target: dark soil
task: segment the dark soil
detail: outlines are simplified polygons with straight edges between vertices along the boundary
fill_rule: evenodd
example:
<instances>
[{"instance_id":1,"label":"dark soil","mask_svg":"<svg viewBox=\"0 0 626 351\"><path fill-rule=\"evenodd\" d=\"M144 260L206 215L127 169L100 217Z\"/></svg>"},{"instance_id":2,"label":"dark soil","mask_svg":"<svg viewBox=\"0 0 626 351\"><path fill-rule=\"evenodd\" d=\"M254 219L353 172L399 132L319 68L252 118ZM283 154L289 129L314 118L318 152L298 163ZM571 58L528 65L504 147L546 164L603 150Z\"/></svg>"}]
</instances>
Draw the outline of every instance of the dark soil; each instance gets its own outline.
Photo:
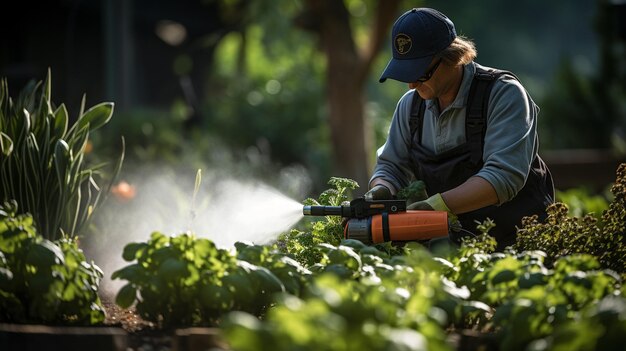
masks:
<instances>
[{"instance_id":1,"label":"dark soil","mask_svg":"<svg viewBox=\"0 0 626 351\"><path fill-rule=\"evenodd\" d=\"M193 328L187 329L165 330L160 328L153 323L142 319L133 307L127 309L123 309L116 305L113 298L104 296L100 297L106 313L105 325L112 327L118 327L123 329L128 335L128 343L127 351L180 351L213 350L229 350L228 346L215 336L215 331L208 330L205 328Z\"/></svg>"},{"instance_id":2,"label":"dark soil","mask_svg":"<svg viewBox=\"0 0 626 351\"><path fill-rule=\"evenodd\" d=\"M106 318L104 323L108 326L120 327L129 333L137 333L141 331L154 330L154 324L144 320L139 316L133 307L127 309L123 309L116 305L113 298L108 296L101 296L101 300L105 310Z\"/></svg>"},{"instance_id":3,"label":"dark soil","mask_svg":"<svg viewBox=\"0 0 626 351\"><path fill-rule=\"evenodd\" d=\"M106 313L105 325L113 327L117 327L121 328L128 333L128 351L142 351L146 350L155 351L168 351L173 349L173 339L171 333L160 330L151 322L143 320L138 314L134 308L123 309L116 305L113 299L106 297L100 297Z\"/></svg>"}]
</instances>

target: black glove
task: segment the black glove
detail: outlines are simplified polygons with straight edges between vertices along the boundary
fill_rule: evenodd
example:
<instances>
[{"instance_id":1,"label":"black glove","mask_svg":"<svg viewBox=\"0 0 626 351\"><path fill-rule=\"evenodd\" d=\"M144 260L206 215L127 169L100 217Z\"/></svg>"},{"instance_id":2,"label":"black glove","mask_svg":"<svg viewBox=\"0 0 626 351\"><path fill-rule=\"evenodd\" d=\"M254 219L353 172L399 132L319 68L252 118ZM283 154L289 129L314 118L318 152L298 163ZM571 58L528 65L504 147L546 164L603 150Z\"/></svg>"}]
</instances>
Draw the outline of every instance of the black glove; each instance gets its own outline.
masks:
<instances>
[{"instance_id":1,"label":"black glove","mask_svg":"<svg viewBox=\"0 0 626 351\"><path fill-rule=\"evenodd\" d=\"M376 185L367 192L364 195L364 199L369 201L378 200L389 200L393 199L393 196L390 189L388 187L378 184L380 185Z\"/></svg>"}]
</instances>

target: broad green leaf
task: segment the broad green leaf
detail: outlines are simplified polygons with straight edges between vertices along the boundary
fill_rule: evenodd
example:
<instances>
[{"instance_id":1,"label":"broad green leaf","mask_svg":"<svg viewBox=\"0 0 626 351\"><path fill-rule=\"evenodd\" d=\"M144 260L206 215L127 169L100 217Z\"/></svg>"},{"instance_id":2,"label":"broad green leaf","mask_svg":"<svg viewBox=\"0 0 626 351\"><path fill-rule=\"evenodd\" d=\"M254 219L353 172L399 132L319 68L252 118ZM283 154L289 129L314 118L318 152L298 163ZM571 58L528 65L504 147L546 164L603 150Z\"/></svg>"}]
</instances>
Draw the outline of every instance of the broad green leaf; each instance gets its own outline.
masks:
<instances>
[{"instance_id":1,"label":"broad green leaf","mask_svg":"<svg viewBox=\"0 0 626 351\"><path fill-rule=\"evenodd\" d=\"M240 272L234 272L225 276L224 276L222 280L225 287L227 287L232 293L237 303L247 303L253 300L256 296L256 292L253 288L251 282L251 277L248 273Z\"/></svg>"},{"instance_id":2,"label":"broad green leaf","mask_svg":"<svg viewBox=\"0 0 626 351\"><path fill-rule=\"evenodd\" d=\"M138 252L144 252L142 251L148 247L149 246L145 243L129 243L124 247L123 251L123 255L122 255L125 261L132 261L138 258Z\"/></svg>"},{"instance_id":3,"label":"broad green leaf","mask_svg":"<svg viewBox=\"0 0 626 351\"><path fill-rule=\"evenodd\" d=\"M529 289L537 285L544 285L547 283L549 276L541 272L525 272L518 280L518 285L520 289Z\"/></svg>"},{"instance_id":4,"label":"broad green leaf","mask_svg":"<svg viewBox=\"0 0 626 351\"><path fill-rule=\"evenodd\" d=\"M342 264L331 264L326 266L322 271L327 272L335 274L339 277L343 279L350 279L354 277L355 273L344 265Z\"/></svg>"},{"instance_id":5,"label":"broad green leaf","mask_svg":"<svg viewBox=\"0 0 626 351\"><path fill-rule=\"evenodd\" d=\"M227 287L223 286L218 286L213 284L203 286L200 292L199 300L203 306L208 308L227 311L232 308L233 302L233 297L231 291Z\"/></svg>"},{"instance_id":6,"label":"broad green leaf","mask_svg":"<svg viewBox=\"0 0 626 351\"><path fill-rule=\"evenodd\" d=\"M345 246L350 247L355 250L360 250L366 247L366 245L361 241L353 239L345 239L341 241L341 245Z\"/></svg>"},{"instance_id":7,"label":"broad green leaf","mask_svg":"<svg viewBox=\"0 0 626 351\"><path fill-rule=\"evenodd\" d=\"M121 288L116 296L116 301L115 299L116 304L122 308L129 308L134 302L136 298L136 289L133 284L128 284Z\"/></svg>"},{"instance_id":8,"label":"broad green leaf","mask_svg":"<svg viewBox=\"0 0 626 351\"><path fill-rule=\"evenodd\" d=\"M45 271L41 271L34 275L28 277L26 283L30 292L34 295L42 295L48 292L51 286L55 280L55 277L49 272Z\"/></svg>"},{"instance_id":9,"label":"broad green leaf","mask_svg":"<svg viewBox=\"0 0 626 351\"><path fill-rule=\"evenodd\" d=\"M514 270L504 269L500 271L492 278L492 282L494 285L511 281L517 278L517 274Z\"/></svg>"},{"instance_id":10,"label":"broad green leaf","mask_svg":"<svg viewBox=\"0 0 626 351\"><path fill-rule=\"evenodd\" d=\"M49 267L53 265L57 265L65 263L64 255L60 248L52 242L44 238L42 241L34 244L30 246L26 259L26 263L32 265L36 267Z\"/></svg>"},{"instance_id":11,"label":"broad green leaf","mask_svg":"<svg viewBox=\"0 0 626 351\"><path fill-rule=\"evenodd\" d=\"M370 255L379 257L383 258L387 256L386 253L383 252L377 249L376 247L372 246L367 246L359 250L359 253L362 255Z\"/></svg>"},{"instance_id":12,"label":"broad green leaf","mask_svg":"<svg viewBox=\"0 0 626 351\"><path fill-rule=\"evenodd\" d=\"M271 271L264 267L258 266L252 273L254 277L260 285L260 289L265 293L284 292L285 288L283 284Z\"/></svg>"},{"instance_id":13,"label":"broad green leaf","mask_svg":"<svg viewBox=\"0 0 626 351\"><path fill-rule=\"evenodd\" d=\"M359 270L362 265L361 258L351 247L345 246L340 246L327 253L329 259L331 264L344 264L349 268L355 271Z\"/></svg>"},{"instance_id":14,"label":"broad green leaf","mask_svg":"<svg viewBox=\"0 0 626 351\"><path fill-rule=\"evenodd\" d=\"M142 269L141 265L137 264L133 264L122 268L112 273L111 279L121 279L130 281L134 282L138 282L142 276Z\"/></svg>"},{"instance_id":15,"label":"broad green leaf","mask_svg":"<svg viewBox=\"0 0 626 351\"><path fill-rule=\"evenodd\" d=\"M113 114L114 104L111 102L103 102L92 107L79 117L78 124L78 128L80 129L88 124L91 132L101 127L109 121Z\"/></svg>"},{"instance_id":16,"label":"broad green leaf","mask_svg":"<svg viewBox=\"0 0 626 351\"><path fill-rule=\"evenodd\" d=\"M176 281L179 279L187 277L189 275L189 271L186 263L180 260L173 258L168 258L159 266L158 273L165 281L172 282Z\"/></svg>"},{"instance_id":17,"label":"broad green leaf","mask_svg":"<svg viewBox=\"0 0 626 351\"><path fill-rule=\"evenodd\" d=\"M154 263L158 265L159 265L166 261L167 260L172 259L176 259L179 255L179 254L173 247L169 246L164 246L157 249L152 253L151 258Z\"/></svg>"}]
</instances>

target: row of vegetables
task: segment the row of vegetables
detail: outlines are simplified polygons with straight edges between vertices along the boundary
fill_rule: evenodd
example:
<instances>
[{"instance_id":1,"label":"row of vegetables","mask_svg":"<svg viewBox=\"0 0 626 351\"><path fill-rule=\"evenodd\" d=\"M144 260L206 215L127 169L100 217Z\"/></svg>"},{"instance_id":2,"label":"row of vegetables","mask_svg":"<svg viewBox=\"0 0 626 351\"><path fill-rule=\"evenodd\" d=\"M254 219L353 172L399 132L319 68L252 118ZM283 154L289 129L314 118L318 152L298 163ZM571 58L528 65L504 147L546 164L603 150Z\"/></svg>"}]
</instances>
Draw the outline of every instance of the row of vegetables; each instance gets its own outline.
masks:
<instances>
[{"instance_id":1,"label":"row of vegetables","mask_svg":"<svg viewBox=\"0 0 626 351\"><path fill-rule=\"evenodd\" d=\"M233 350L358 350L453 350L450 336L470 329L493 341L503 350L596 350L619 349L626 338L626 293L620 273L603 267L597 258L588 254L569 254L553 261L541 250L494 252L495 241L486 234L468 240L459 248L433 253L418 244L367 246L358 241L336 239L328 243L339 223L331 217L312 223L310 231L292 230L272 245L236 244L234 249L219 248L211 241L186 232L172 237L155 231L148 241L128 244L121 255L129 264L111 275L125 283L116 296L116 303L123 308L134 306L141 317L164 329L188 326L217 326ZM31 217L17 214L17 204L4 204L0 213L0 320L4 322L80 325L102 324L104 313L97 291L103 273L95 264L87 262L75 240L49 241L37 235ZM330 205L342 200L348 188L340 179L335 188L316 200ZM488 231L490 223L483 223L483 231Z\"/></svg>"}]
</instances>

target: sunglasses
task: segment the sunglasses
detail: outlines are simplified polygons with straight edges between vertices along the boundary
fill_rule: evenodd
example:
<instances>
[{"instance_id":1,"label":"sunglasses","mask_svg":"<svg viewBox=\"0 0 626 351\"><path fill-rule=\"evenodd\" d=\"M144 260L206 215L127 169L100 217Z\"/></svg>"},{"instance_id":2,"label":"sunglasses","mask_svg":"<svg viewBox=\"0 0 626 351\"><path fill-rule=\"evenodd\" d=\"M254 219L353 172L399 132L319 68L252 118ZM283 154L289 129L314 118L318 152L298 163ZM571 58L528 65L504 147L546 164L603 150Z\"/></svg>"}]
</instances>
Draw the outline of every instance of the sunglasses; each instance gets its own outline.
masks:
<instances>
[{"instance_id":1,"label":"sunglasses","mask_svg":"<svg viewBox=\"0 0 626 351\"><path fill-rule=\"evenodd\" d=\"M438 59L440 60L430 69L421 77L417 79L417 82L421 82L422 83L427 81L431 79L434 73L435 72L442 61L442 59Z\"/></svg>"}]
</instances>

